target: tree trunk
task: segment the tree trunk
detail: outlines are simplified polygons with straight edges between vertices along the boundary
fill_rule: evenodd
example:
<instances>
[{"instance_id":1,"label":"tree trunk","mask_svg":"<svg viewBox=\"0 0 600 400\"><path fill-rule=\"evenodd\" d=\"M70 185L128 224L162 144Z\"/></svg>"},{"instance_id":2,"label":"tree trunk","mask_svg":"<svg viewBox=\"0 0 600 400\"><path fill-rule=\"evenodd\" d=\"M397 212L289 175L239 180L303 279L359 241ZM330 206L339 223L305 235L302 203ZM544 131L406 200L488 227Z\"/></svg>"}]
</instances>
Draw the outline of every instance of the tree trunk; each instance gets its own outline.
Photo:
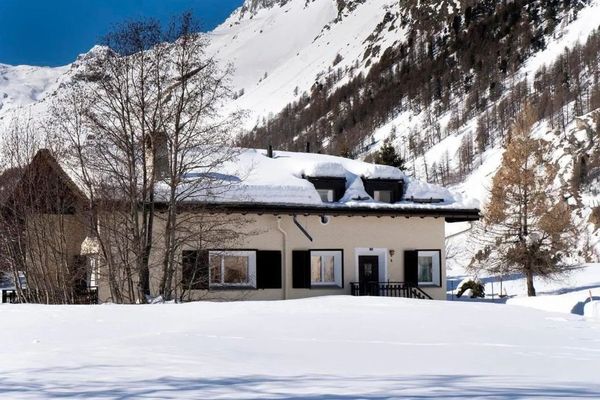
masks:
<instances>
[{"instance_id":1,"label":"tree trunk","mask_svg":"<svg viewBox=\"0 0 600 400\"><path fill-rule=\"evenodd\" d=\"M533 278L533 273L530 268L526 272L527 285L527 289L528 295L529 296L531 297L536 296L536 291L534 287Z\"/></svg>"},{"instance_id":2,"label":"tree trunk","mask_svg":"<svg viewBox=\"0 0 600 400\"><path fill-rule=\"evenodd\" d=\"M160 287L160 292L165 300L172 300L173 284L173 276L175 267L174 262L174 257L175 249L177 246L175 234L176 234L177 218L177 204L175 200L176 196L175 187L174 184L171 189L171 199L164 233L165 237L165 248L163 256L163 272Z\"/></svg>"}]
</instances>

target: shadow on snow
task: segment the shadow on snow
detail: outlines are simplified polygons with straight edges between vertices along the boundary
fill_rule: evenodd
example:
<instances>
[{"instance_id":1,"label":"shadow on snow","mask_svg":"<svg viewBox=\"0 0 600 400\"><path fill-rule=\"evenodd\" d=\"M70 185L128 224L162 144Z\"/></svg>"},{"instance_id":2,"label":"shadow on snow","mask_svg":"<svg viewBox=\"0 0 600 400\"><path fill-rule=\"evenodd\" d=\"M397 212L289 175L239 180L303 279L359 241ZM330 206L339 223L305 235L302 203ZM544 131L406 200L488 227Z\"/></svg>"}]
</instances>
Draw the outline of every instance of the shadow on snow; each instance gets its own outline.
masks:
<instances>
[{"instance_id":1,"label":"shadow on snow","mask_svg":"<svg viewBox=\"0 0 600 400\"><path fill-rule=\"evenodd\" d=\"M10 375L28 377L20 379L0 377L0 392L3 398L32 397L50 399L87 399L91 398L110 399L151 398L171 399L188 398L283 399L306 399L311 400L324 399L341 400L361 398L366 399L387 399L393 397L409 397L413 399L490 398L503 400L527 398L600 398L600 383L538 383L535 379L512 376L437 375L392 377L388 376L360 376L306 375L281 377L257 375L226 378L194 378L166 377L144 380L132 380L114 379L102 372L110 372L115 375L114 367L97 365L70 369L62 368L13 371ZM45 374L62 377L87 370L90 375L81 379L56 380L39 378ZM94 378L104 375L105 379Z\"/></svg>"}]
</instances>

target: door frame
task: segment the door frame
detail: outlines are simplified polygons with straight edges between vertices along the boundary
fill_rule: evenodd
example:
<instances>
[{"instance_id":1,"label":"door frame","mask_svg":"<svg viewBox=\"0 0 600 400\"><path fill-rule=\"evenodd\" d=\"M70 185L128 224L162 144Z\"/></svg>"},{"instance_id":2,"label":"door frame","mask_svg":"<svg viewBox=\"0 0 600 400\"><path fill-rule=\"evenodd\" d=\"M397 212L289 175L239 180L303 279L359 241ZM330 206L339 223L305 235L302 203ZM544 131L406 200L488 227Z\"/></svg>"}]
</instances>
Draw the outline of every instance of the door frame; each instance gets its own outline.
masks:
<instances>
[{"instance_id":1,"label":"door frame","mask_svg":"<svg viewBox=\"0 0 600 400\"><path fill-rule=\"evenodd\" d=\"M359 256L378 256L379 281L384 282L389 280L388 269L388 248L355 248L355 277L354 281L359 282Z\"/></svg>"}]
</instances>

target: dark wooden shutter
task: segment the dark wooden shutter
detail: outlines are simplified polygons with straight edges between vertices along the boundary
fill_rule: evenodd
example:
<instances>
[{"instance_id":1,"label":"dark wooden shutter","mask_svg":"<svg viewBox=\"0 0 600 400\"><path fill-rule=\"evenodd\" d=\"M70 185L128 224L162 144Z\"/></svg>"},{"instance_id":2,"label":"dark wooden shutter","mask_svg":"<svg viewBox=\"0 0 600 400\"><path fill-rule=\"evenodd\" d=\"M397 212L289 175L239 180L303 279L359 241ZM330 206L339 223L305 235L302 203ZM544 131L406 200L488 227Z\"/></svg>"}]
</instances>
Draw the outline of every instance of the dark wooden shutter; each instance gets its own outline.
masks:
<instances>
[{"instance_id":1,"label":"dark wooden shutter","mask_svg":"<svg viewBox=\"0 0 600 400\"><path fill-rule=\"evenodd\" d=\"M282 266L281 251L257 251L256 263L257 285L257 289L282 289Z\"/></svg>"},{"instance_id":2,"label":"dark wooden shutter","mask_svg":"<svg viewBox=\"0 0 600 400\"><path fill-rule=\"evenodd\" d=\"M72 276L71 278L73 282L73 287L76 292L79 292L87 290L89 282L88 281L88 257L81 255L76 255L72 257L71 266L71 272Z\"/></svg>"},{"instance_id":3,"label":"dark wooden shutter","mask_svg":"<svg viewBox=\"0 0 600 400\"><path fill-rule=\"evenodd\" d=\"M200 250L198 251L182 251L182 283L186 289L209 289L209 250Z\"/></svg>"},{"instance_id":4,"label":"dark wooden shutter","mask_svg":"<svg viewBox=\"0 0 600 400\"><path fill-rule=\"evenodd\" d=\"M404 281L409 284L416 285L418 284L418 251L411 250L404 252Z\"/></svg>"},{"instance_id":5,"label":"dark wooden shutter","mask_svg":"<svg viewBox=\"0 0 600 400\"><path fill-rule=\"evenodd\" d=\"M339 202L340 200L344 195L346 191L346 182L345 178L335 181L334 188L334 201Z\"/></svg>"},{"instance_id":6,"label":"dark wooden shutter","mask_svg":"<svg viewBox=\"0 0 600 400\"><path fill-rule=\"evenodd\" d=\"M396 196L394 200L394 202L397 202L402 200L404 196L405 187L404 182L404 180L400 180L397 185L397 189Z\"/></svg>"},{"instance_id":7,"label":"dark wooden shutter","mask_svg":"<svg viewBox=\"0 0 600 400\"><path fill-rule=\"evenodd\" d=\"M293 288L310 288L311 286L310 252L311 251L292 251L292 262Z\"/></svg>"}]
</instances>

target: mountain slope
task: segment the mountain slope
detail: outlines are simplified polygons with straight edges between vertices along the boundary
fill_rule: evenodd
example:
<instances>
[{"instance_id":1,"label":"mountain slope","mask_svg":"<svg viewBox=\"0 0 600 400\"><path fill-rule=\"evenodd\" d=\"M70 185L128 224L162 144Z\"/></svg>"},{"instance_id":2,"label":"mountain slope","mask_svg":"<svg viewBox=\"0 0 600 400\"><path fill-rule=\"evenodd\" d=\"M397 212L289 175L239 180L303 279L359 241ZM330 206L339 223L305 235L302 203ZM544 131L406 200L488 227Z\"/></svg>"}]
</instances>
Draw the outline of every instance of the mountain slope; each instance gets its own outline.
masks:
<instances>
[{"instance_id":1,"label":"mountain slope","mask_svg":"<svg viewBox=\"0 0 600 400\"><path fill-rule=\"evenodd\" d=\"M263 118L280 111L286 104L299 99L303 92L308 92L315 82L331 73L331 69L366 71L365 64L378 59L375 53L364 59L364 54L367 48L374 45L385 48L402 39L402 30L392 30L381 36L377 35L378 26L397 2L392 0L372 0L368 2L354 1L342 4L333 0L291 0L277 3L269 2L261 8L257 8L252 1L248 2L210 34L212 42L208 52L225 61L232 63L235 69L232 79L232 84L236 91L244 93L234 101L231 106L250 111L247 125L250 129Z\"/></svg>"},{"instance_id":2,"label":"mountain slope","mask_svg":"<svg viewBox=\"0 0 600 400\"><path fill-rule=\"evenodd\" d=\"M510 122L528 96L533 95L540 107L540 121L536 134L554 142L561 183L567 187L584 158L590 164L583 184L565 189L565 196L570 199L574 217L594 233L592 247L600 247L597 229L600 219L598 193L593 190L599 153L594 148L597 111L600 56L594 40L599 26L600 0L559 1L549 0L498 2L487 0L442 0L435 2L384 0L248 0L222 24L207 35L211 41L206 53L235 68L230 81L235 95L226 110L248 110L248 117L242 122L250 134L239 140L242 145L261 147L271 144L284 149L304 149L307 140L317 150L368 159L386 138L393 135L395 145L407 160L409 175L450 186L485 203L489 183L499 165ZM67 67L51 68L0 66L0 130L17 117L42 121L53 96L68 92L72 81L98 49L94 49ZM575 139L589 136L587 141Z\"/></svg>"},{"instance_id":3,"label":"mountain slope","mask_svg":"<svg viewBox=\"0 0 600 400\"><path fill-rule=\"evenodd\" d=\"M228 109L245 109L249 114L244 123L250 129L264 118L279 111L288 103L297 99L320 78L329 74L335 62L335 68L357 72L369 70L365 65L378 59L381 54L376 51L364 59L364 50L375 45L384 48L401 39L401 32L393 31L385 34L377 34L379 24L385 19L389 9L397 3L393 0L353 0L344 2L340 0L272 0L266 1L248 0L222 24L208 34L211 42L207 50L207 55L216 57L225 65L229 63L233 66L230 85L237 94ZM4 80L8 100L3 102L11 105L10 109L0 109L0 120L12 119L15 114L31 113L35 119L45 109L33 103L44 99L58 87L57 82L63 82L61 90L68 90L69 80L76 75L72 70L79 67L80 61L64 67L54 68L0 66L8 71ZM80 57L79 61L93 56L93 51ZM24 84L35 85L35 90L27 91ZM0 77L0 98L3 91Z\"/></svg>"},{"instance_id":4,"label":"mountain slope","mask_svg":"<svg viewBox=\"0 0 600 400\"><path fill-rule=\"evenodd\" d=\"M376 150L384 138L394 135L396 145L407 159L410 173L421 178L448 185L485 203L490 181L499 165L511 121L528 98L533 99L539 112L539 123L535 134L553 143L555 150L553 158L559 169L557 187L570 202L574 217L582 229L581 248L599 248L597 192L593 191L599 160L598 152L589 151L597 137L596 109L600 106L600 89L598 85L598 67L600 60L598 37L600 2L566 2L561 5L552 1L498 3L482 1L445 2L426 7L417 2L408 2L390 9L384 24L388 33L403 25L405 31L362 75L352 77L346 68L321 75L309 93L287 106L280 114L258 126L242 143L252 146L264 146L268 143L291 149L302 149L307 140L324 151L366 157ZM574 169L581 168L581 163L588 163L583 185L573 185ZM587 133L588 143L575 139ZM598 257L588 252L586 257Z\"/></svg>"},{"instance_id":5,"label":"mountain slope","mask_svg":"<svg viewBox=\"0 0 600 400\"><path fill-rule=\"evenodd\" d=\"M69 67L49 68L25 66L12 66L0 64L0 112L32 104L41 100L57 88L60 83L60 77Z\"/></svg>"}]
</instances>

